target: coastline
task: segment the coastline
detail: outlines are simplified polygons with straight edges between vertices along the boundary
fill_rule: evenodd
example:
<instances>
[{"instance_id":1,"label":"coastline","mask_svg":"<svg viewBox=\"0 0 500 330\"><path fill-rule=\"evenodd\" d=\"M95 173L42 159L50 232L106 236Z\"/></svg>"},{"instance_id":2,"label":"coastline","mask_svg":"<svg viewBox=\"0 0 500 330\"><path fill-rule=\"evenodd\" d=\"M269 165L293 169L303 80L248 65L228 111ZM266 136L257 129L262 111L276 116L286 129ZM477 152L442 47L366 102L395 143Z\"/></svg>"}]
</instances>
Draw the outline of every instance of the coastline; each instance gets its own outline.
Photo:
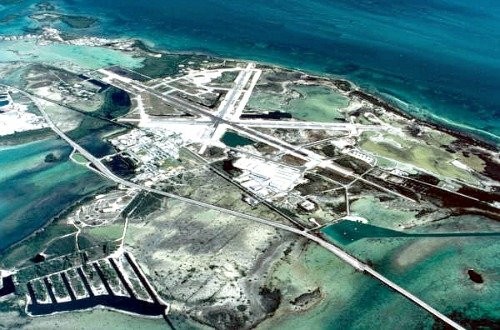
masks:
<instances>
[{"instance_id":1,"label":"coastline","mask_svg":"<svg viewBox=\"0 0 500 330\"><path fill-rule=\"evenodd\" d=\"M270 63L284 67L302 70L323 76L342 77L355 82L366 90L391 104L391 94L413 106L409 110L414 117L459 131L465 131L468 135L500 145L500 130L493 114L497 113L500 99L496 94L498 83L498 66L496 49L481 41L470 33L477 30L484 37L489 37L489 31L476 24L457 36L457 26L449 26L448 22L439 22L445 30L455 36L460 47L439 43L446 34L441 33L423 38L426 32L436 32L436 27L422 25L422 19L429 19L427 14L420 18L422 8L416 8L415 15L406 19L405 23L423 31L421 35L410 34L404 40L399 37L409 32L402 28L396 29L401 13L391 11L402 4L389 4L384 12L377 6L368 10L368 6L327 4L322 14L333 18L338 15L338 26L329 26L330 22L320 21L332 30L325 36L322 30L299 30L287 25L276 24L276 21L295 23L297 28L317 24L313 12L304 11L298 12L294 22L280 6L255 4L244 10L257 10L262 17L247 17L250 21L262 23L254 28L239 32L240 22L247 23L247 18L239 16L237 10L244 8L238 2L211 6L201 2L191 5L181 3L159 3L154 6L154 11L147 11L150 6L125 1L134 11L131 17L114 9L114 4L94 2L79 6L60 2L44 4L28 1L15 6L26 14L26 20L10 20L3 34L21 34L39 31L45 26L55 27L69 35L104 37L111 39L126 37L144 40L152 48L172 50L172 53L186 53L201 54L227 58L247 59L262 63ZM66 16L75 16L85 20L98 21L88 28L80 29L60 21L50 24L28 18L34 14L42 15L53 12ZM386 18L394 21L395 25L390 27L392 33L386 36L395 44L376 44L379 29L359 30L359 22L379 27L378 15L387 15L395 14ZM234 13L238 20L234 22L235 29L227 30L224 21L210 21L219 14L213 9L219 7L222 12ZM294 3L286 7L318 9L315 3L298 5ZM359 11L367 16L360 16L353 22L345 22L346 17ZM436 11L446 16L455 12L442 12L443 8L437 6ZM475 45L477 55L468 53L470 45ZM137 17L145 18L146 24L135 22ZM464 16L473 22L479 17ZM374 38L364 38L372 33L377 34ZM410 42L414 36L420 43ZM480 9L470 6L473 13ZM485 27L492 23L485 19ZM468 24L469 20L465 20L459 24ZM433 52L443 56L432 56ZM422 5L434 8L432 4ZM462 10L455 14L463 15ZM494 131L495 136L487 134ZM495 8L492 13L498 14ZM188 15L176 14L184 12Z\"/></svg>"},{"instance_id":2,"label":"coastline","mask_svg":"<svg viewBox=\"0 0 500 330\"><path fill-rule=\"evenodd\" d=\"M467 143L479 146L492 151L498 151L500 146L500 136L443 118L437 116L431 112L423 113L427 118L422 118L403 109L395 103L396 97L391 95L386 96L382 93L377 91L370 91L342 75L314 70L310 70L290 65L284 65L273 62L251 59L243 57L226 57L214 52L190 50L183 51L164 49L157 45L152 41L145 38L132 37L112 38L77 35L51 28L39 28L20 36L10 36L0 35L0 42L4 40L13 40L36 39L47 42L56 42L78 45L85 45L93 47L103 47L121 51L132 52L136 51L143 52L151 56L160 55L184 55L205 56L230 61L247 61L254 62L260 65L296 71L315 78L349 82L353 88L353 92L359 93L361 98L365 97L386 110L418 123L451 135ZM486 139L486 134L492 137Z\"/></svg>"},{"instance_id":3,"label":"coastline","mask_svg":"<svg viewBox=\"0 0 500 330\"><path fill-rule=\"evenodd\" d=\"M16 248L30 239L38 235L44 231L48 227L56 222L60 220L66 215L70 213L75 210L86 202L93 199L96 196L113 190L117 187L113 186L104 187L97 190L90 195L82 197L69 207L60 211L59 213L50 219L44 224L36 230L30 234L20 239L14 243L5 248L0 251L0 256L7 253Z\"/></svg>"},{"instance_id":4,"label":"coastline","mask_svg":"<svg viewBox=\"0 0 500 330\"><path fill-rule=\"evenodd\" d=\"M385 97L378 92L371 92L361 87L357 84L341 75L312 70L306 70L298 67L283 65L271 62L250 59L242 57L226 57L219 54L206 51L178 51L166 50L159 48L152 42L146 39L132 38L133 45L142 51L155 54L178 55L191 55L204 56L231 61L248 61L255 62L260 65L296 71L307 75L311 77L322 79L331 79L335 81L346 81L354 87L352 92L359 92L369 97L387 111L392 112L409 120L414 120L421 124L440 131L449 134L470 144L478 145L491 151L498 151L500 144L500 136L474 128L459 124L443 118L437 117L431 113L426 114L433 118L423 119L402 109L387 97ZM497 142L480 137L481 134L485 135L487 134L492 135ZM395 100L398 99L393 96L389 96ZM474 135L473 131L479 132ZM462 131L460 127L464 128Z\"/></svg>"},{"instance_id":5,"label":"coastline","mask_svg":"<svg viewBox=\"0 0 500 330\"><path fill-rule=\"evenodd\" d=\"M498 150L498 147L493 144L489 144L485 142L463 133L458 130L449 130L448 128L419 119L407 113L402 109L382 99L377 96L365 91L349 80L331 78L328 76L314 75L319 79L331 81L332 83L339 82L344 82L348 81L352 88L347 94L353 93L357 98L364 98L368 100L372 103L382 108L388 112L396 114L402 117L410 123L416 123L453 136L458 139L449 145L455 145L455 143L462 143L483 148L493 152ZM96 194L100 193L101 189L99 191L79 200L73 205L60 212L58 215L49 220L43 228L45 228L56 221L66 213L72 210L87 199L91 199ZM153 53L140 39L131 39L122 42L131 42L134 46L130 49L125 51L136 52L134 48L138 42L137 48L144 52ZM281 69L288 69L274 64L269 64L272 68ZM176 52L161 52L160 50L159 54L181 54ZM115 44L111 43L108 45L100 45L100 47L115 47ZM298 71L306 77L314 77L303 71ZM7 248L9 249L23 242L28 237ZM40 229L31 235L35 235L44 229ZM225 59L218 56L217 59ZM102 189L114 189L110 187ZM194 54L187 52L183 54ZM134 56L138 53L133 53ZM203 55L206 56L213 56L211 55Z\"/></svg>"},{"instance_id":6,"label":"coastline","mask_svg":"<svg viewBox=\"0 0 500 330\"><path fill-rule=\"evenodd\" d=\"M192 55L205 56L222 59L230 61L247 61L254 62L261 65L297 71L316 78L347 81L358 91L362 92L378 100L385 109L393 112L410 120L415 120L430 127L435 128L441 131L491 150L491 146L497 151L500 145L500 136L488 132L480 129L453 122L448 119L439 117L431 112L424 113L427 118L423 118L404 110L393 101L398 99L390 94L390 98L377 91L369 91L358 84L342 75L315 70L308 70L303 68L290 65L285 65L258 59L258 60L241 57L227 57L213 52L203 51L176 51L160 48L153 43L146 39L132 38L131 40L138 41L137 47L143 51L158 54L177 55ZM486 138L487 134L491 139Z\"/></svg>"},{"instance_id":7,"label":"coastline","mask_svg":"<svg viewBox=\"0 0 500 330\"><path fill-rule=\"evenodd\" d=\"M380 106L386 110L392 112L409 120L415 121L419 124L448 134L468 144L482 147L491 151L498 151L498 146L490 141L486 141L466 132L453 128L449 128L440 124L418 118L389 102L362 90L357 90L350 93L356 93L356 95L373 103ZM498 137L499 141L500 137Z\"/></svg>"},{"instance_id":8,"label":"coastline","mask_svg":"<svg viewBox=\"0 0 500 330\"><path fill-rule=\"evenodd\" d=\"M334 83L346 83L350 84L350 90L346 93L368 101L386 110L418 124L450 135L454 137L461 143L480 147L492 152L498 152L498 146L490 141L486 141L464 131L448 127L429 121L418 118L379 96L366 91L353 82L342 77L329 74L322 74L294 68L281 66L274 63L258 62L259 65L280 69L293 70L303 74L307 77L313 79L330 80ZM94 47L103 47L128 52L145 53L152 56L160 54L165 55L190 55L205 56L230 61L245 61L244 59L223 57L207 52L193 52L189 51L181 52L159 49L146 40L135 38L110 39L93 37L71 36L63 33L55 29L41 29L42 33L38 35L30 34L19 36L0 36L0 41L15 38L15 40L34 39L47 43L54 43L85 44ZM77 207L87 199L100 193L99 191L78 201L68 209L61 212L36 231L10 246L4 249L3 252L16 247L24 241L35 235L55 221L60 217Z\"/></svg>"}]
</instances>

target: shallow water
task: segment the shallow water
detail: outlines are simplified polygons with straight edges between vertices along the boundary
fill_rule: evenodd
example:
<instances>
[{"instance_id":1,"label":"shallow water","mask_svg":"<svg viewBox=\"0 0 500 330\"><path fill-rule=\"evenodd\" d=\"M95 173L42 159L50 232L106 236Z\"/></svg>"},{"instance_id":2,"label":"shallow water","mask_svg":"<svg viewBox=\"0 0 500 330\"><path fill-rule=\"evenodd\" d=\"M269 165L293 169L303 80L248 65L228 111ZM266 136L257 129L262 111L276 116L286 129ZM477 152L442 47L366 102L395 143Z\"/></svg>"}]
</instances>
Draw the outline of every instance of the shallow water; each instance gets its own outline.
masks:
<instances>
[{"instance_id":1,"label":"shallow water","mask_svg":"<svg viewBox=\"0 0 500 330\"><path fill-rule=\"evenodd\" d=\"M85 46L79 46L60 44L55 44L42 46L38 44L33 40L23 40L19 41L0 41L0 62L13 62L40 63L58 66L65 64L69 66L77 66L84 69L90 70L118 64L131 68L139 67L142 62L142 58L135 58L128 54L110 49Z\"/></svg>"},{"instance_id":2,"label":"shallow water","mask_svg":"<svg viewBox=\"0 0 500 330\"><path fill-rule=\"evenodd\" d=\"M302 1L294 0L285 2L261 0L253 1L195 0L186 2L181 0L140 2L129 0L115 1L75 0L53 2L68 12L96 16L99 20L99 24L87 29L72 29L59 22L52 25L74 33L124 37L140 37L166 49L204 51L228 56L260 60L313 71L343 75L370 90L400 99L407 104L408 111L422 117L430 117L437 121L447 121L451 124L461 125L462 129L498 143L500 131L499 113L500 107L500 50L500 6L493 0L464 1L458 0L393 1L389 0L333 1L324 0ZM34 27L38 25L26 18L30 11L30 5L38 1L33 0L2 7L0 17L18 13L18 18L2 25L0 33L21 33L27 26Z\"/></svg>"},{"instance_id":3,"label":"shallow water","mask_svg":"<svg viewBox=\"0 0 500 330\"><path fill-rule=\"evenodd\" d=\"M236 133L232 132L227 132L222 136L221 141L224 142L227 146L231 147L244 146L254 144L255 142Z\"/></svg>"},{"instance_id":4,"label":"shallow water","mask_svg":"<svg viewBox=\"0 0 500 330\"><path fill-rule=\"evenodd\" d=\"M336 243L365 262L371 263L375 269L442 312L446 313L459 312L473 319L481 319L500 320L496 297L500 288L497 280L500 267L496 257L500 244L497 237L478 236L474 237L446 237L445 233L456 232L500 232L500 225L495 221L479 216L466 215L442 220L438 223L418 227L418 232L422 237L397 237L394 231L384 237L376 230L372 231L372 237L365 232L367 238L352 241L344 239L341 233L324 232ZM483 284L477 284L471 281L467 273L467 269L474 269L482 275L485 280ZM383 213L374 213L374 222L380 221L376 218ZM435 237L424 237L434 233Z\"/></svg>"},{"instance_id":5,"label":"shallow water","mask_svg":"<svg viewBox=\"0 0 500 330\"><path fill-rule=\"evenodd\" d=\"M419 233L398 231L389 229L382 227L350 221L341 221L322 229L322 233L323 233L336 242L346 245L367 238L384 238L405 237L409 238L422 237L442 238L453 237L500 237L500 232L463 232L459 231L455 232L443 232Z\"/></svg>"},{"instance_id":6,"label":"shallow water","mask_svg":"<svg viewBox=\"0 0 500 330\"><path fill-rule=\"evenodd\" d=\"M71 148L60 140L53 138L46 140L0 149L0 211L0 250L4 249L40 228L49 220L63 210L82 198L110 184L97 175L84 167L72 163L68 158ZM45 158L50 152L58 157L59 161L49 163L45 162Z\"/></svg>"},{"instance_id":7,"label":"shallow water","mask_svg":"<svg viewBox=\"0 0 500 330\"><path fill-rule=\"evenodd\" d=\"M310 245L306 250L302 252L297 260L284 264L271 275L287 285L292 285L300 289L283 299L292 300L296 296L308 290L319 288L324 298L323 301L308 311L303 313L296 312L289 314L282 314L278 311L275 316L262 324L261 329L397 329L421 329L430 328L434 322L431 316L404 298L381 285L375 280L356 271L341 261L328 251L316 245Z\"/></svg>"},{"instance_id":8,"label":"shallow water","mask_svg":"<svg viewBox=\"0 0 500 330\"><path fill-rule=\"evenodd\" d=\"M264 1L182 0L140 2L129 0L116 1L74 0L53 2L65 10L99 17L99 24L88 29L73 30L58 22L54 26L72 33L116 37L139 37L171 50L191 50L264 61L311 71L345 76L366 88L386 96L420 117L451 121L469 132L498 143L500 106L500 6L492 0L465 1L461 0L381 1L316 0L308 1ZM498 291L498 240L493 238L393 238L363 238L347 246L349 251L373 263L375 268L445 313L459 310L469 317L499 319L496 295ZM350 269L317 246L305 255L304 268L318 271L304 275L303 280L327 283L328 300L309 313L272 320L283 328L368 328L374 326L418 328L428 327L433 323L428 315L405 300ZM23 159L21 164L1 166L10 170L1 173L0 203L0 244L8 244L13 237L38 226L55 212L53 205L64 206L92 189L95 175L68 162L47 165L40 162L48 150L46 142L34 147L21 146L14 152L1 150L2 159ZM31 0L0 7L0 17L17 13L18 18L0 26L1 34L20 34L39 25L29 20L30 6L37 1ZM81 66L103 65L128 59L119 59L113 54L97 54L102 61L94 58L92 51L79 49L58 50L57 62L65 62L64 52L77 57ZM414 216L411 212L365 207L366 217L376 225L394 229L399 218ZM470 230L492 230L496 227L484 218L470 216L450 220L447 230L452 230L455 222ZM465 271L469 268L478 269L486 283L479 285L470 282ZM0 47L1 58L11 59L13 55ZM431 226L421 230L425 233L442 230ZM35 189L39 194L30 195L28 204L24 196ZM49 174L48 179L38 175L42 168ZM23 56L31 56L29 45Z\"/></svg>"},{"instance_id":9,"label":"shallow water","mask_svg":"<svg viewBox=\"0 0 500 330\"><path fill-rule=\"evenodd\" d=\"M285 112L291 114L293 118L306 121L323 122L334 122L337 120L344 122L344 114L338 111L347 107L349 103L349 99L341 94L329 88L321 86L294 86L289 88L298 95L296 98L290 99L289 95L258 91L253 94L248 104L248 107L259 112L266 111L274 111Z\"/></svg>"}]
</instances>

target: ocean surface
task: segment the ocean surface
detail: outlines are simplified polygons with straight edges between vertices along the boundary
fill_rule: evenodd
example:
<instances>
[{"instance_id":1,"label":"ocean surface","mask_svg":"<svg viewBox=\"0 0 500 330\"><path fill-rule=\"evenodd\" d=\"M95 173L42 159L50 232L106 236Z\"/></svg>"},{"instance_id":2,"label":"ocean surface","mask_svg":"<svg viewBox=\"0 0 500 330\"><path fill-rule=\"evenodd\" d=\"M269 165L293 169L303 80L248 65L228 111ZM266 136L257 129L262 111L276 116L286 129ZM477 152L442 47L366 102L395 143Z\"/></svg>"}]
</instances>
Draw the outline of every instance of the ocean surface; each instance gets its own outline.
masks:
<instances>
[{"instance_id":1,"label":"ocean surface","mask_svg":"<svg viewBox=\"0 0 500 330\"><path fill-rule=\"evenodd\" d=\"M355 0L321 0L299 1L256 0L250 1L201 0L139 1L67 0L49 2L56 5L59 12L76 13L97 18L99 22L88 29L73 29L59 22L52 25L72 33L113 37L139 37L159 47L171 50L206 52L219 55L264 61L315 72L339 75L352 80L367 89L394 101L414 115L456 127L494 143L500 143L500 28L500 4L495 0ZM0 20L6 18L0 27L1 34L23 33L27 27L34 28L39 27L28 17L37 1L4 1L5 5L0 5Z\"/></svg>"}]
</instances>

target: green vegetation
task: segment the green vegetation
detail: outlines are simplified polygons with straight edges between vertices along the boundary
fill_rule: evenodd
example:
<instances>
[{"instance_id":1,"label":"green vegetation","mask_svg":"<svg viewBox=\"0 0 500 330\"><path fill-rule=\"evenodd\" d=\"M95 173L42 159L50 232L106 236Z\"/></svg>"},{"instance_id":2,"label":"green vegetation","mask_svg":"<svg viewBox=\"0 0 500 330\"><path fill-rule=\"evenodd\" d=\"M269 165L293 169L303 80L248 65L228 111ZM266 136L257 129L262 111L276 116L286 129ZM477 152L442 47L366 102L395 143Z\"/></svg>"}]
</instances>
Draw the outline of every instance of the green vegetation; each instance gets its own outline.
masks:
<instances>
[{"instance_id":1,"label":"green vegetation","mask_svg":"<svg viewBox=\"0 0 500 330\"><path fill-rule=\"evenodd\" d=\"M470 183L474 184L478 181L471 173L454 165L450 163L457 157L441 148L436 147L423 144L416 141L403 139L398 136L389 134L384 135L382 141L373 141L367 133L360 144L361 148L380 156L392 159L396 161L413 165L416 167L435 174L441 177L455 178Z\"/></svg>"},{"instance_id":2,"label":"green vegetation","mask_svg":"<svg viewBox=\"0 0 500 330\"><path fill-rule=\"evenodd\" d=\"M272 111L283 111L283 107L286 105L286 100L283 94L279 94L271 92L256 90L252 95L247 106L253 110L262 110L257 112Z\"/></svg>"},{"instance_id":3,"label":"green vegetation","mask_svg":"<svg viewBox=\"0 0 500 330\"><path fill-rule=\"evenodd\" d=\"M138 298L143 300L147 300L150 298L149 295L141 283L137 278L133 277L128 277L129 281L131 284L134 291L135 292L136 292Z\"/></svg>"},{"instance_id":4,"label":"green vegetation","mask_svg":"<svg viewBox=\"0 0 500 330\"><path fill-rule=\"evenodd\" d=\"M124 225L115 223L109 225L87 228L84 231L87 235L92 237L97 240L108 241L119 239L123 233L123 229Z\"/></svg>"},{"instance_id":5,"label":"green vegetation","mask_svg":"<svg viewBox=\"0 0 500 330\"><path fill-rule=\"evenodd\" d=\"M85 231L83 231L78 237L78 248L82 250L87 249L100 245L100 243L105 243L98 240L93 239L93 237L90 237L85 234Z\"/></svg>"},{"instance_id":6,"label":"green vegetation","mask_svg":"<svg viewBox=\"0 0 500 330\"><path fill-rule=\"evenodd\" d=\"M149 193L144 193L142 192L136 196L122 212L123 216L126 216L132 218L143 217L151 213L160 208L161 204L162 197Z\"/></svg>"},{"instance_id":7,"label":"green vegetation","mask_svg":"<svg viewBox=\"0 0 500 330\"><path fill-rule=\"evenodd\" d=\"M109 283L112 288L114 292L118 292L120 288L120 281L114 269L107 260L99 260L98 264L104 276L105 280Z\"/></svg>"},{"instance_id":8,"label":"green vegetation","mask_svg":"<svg viewBox=\"0 0 500 330\"><path fill-rule=\"evenodd\" d=\"M306 121L325 122L332 122L336 120L344 121L344 115L338 111L348 106L349 102L348 98L329 88L321 86L295 86L290 89L297 92L302 96L291 100L284 110L289 113L291 113L294 118Z\"/></svg>"},{"instance_id":9,"label":"green vegetation","mask_svg":"<svg viewBox=\"0 0 500 330\"><path fill-rule=\"evenodd\" d=\"M168 158L164 160L161 166L161 169L167 169L179 166L181 163L176 159L172 158Z\"/></svg>"},{"instance_id":10,"label":"green vegetation","mask_svg":"<svg viewBox=\"0 0 500 330\"><path fill-rule=\"evenodd\" d=\"M89 263L82 266L83 270L87 277L92 287L97 287L101 286L102 282L100 278L93 265Z\"/></svg>"},{"instance_id":11,"label":"green vegetation","mask_svg":"<svg viewBox=\"0 0 500 330\"><path fill-rule=\"evenodd\" d=\"M166 76L174 76L178 74L180 69L179 65L188 65L188 62L192 62L196 63L188 66L192 68L198 66L200 62L207 58L203 56L190 55L176 54L162 54L162 57L153 57L149 56L145 57L142 68L136 69L137 73L138 72L149 77L154 78L158 78Z\"/></svg>"},{"instance_id":12,"label":"green vegetation","mask_svg":"<svg viewBox=\"0 0 500 330\"><path fill-rule=\"evenodd\" d=\"M104 93L104 101L101 107L96 113L101 116L110 119L122 116L128 113L130 109L131 105L131 101L128 93L120 89L113 87L109 87Z\"/></svg>"},{"instance_id":13,"label":"green vegetation","mask_svg":"<svg viewBox=\"0 0 500 330\"><path fill-rule=\"evenodd\" d=\"M116 250L117 246L112 244L107 244L106 252L102 246L98 246L89 248L84 251L50 259L44 262L39 263L32 266L20 269L16 276L18 283L25 283L35 278L46 276L53 273L84 265L93 260L96 260L108 255Z\"/></svg>"},{"instance_id":14,"label":"green vegetation","mask_svg":"<svg viewBox=\"0 0 500 330\"><path fill-rule=\"evenodd\" d=\"M0 264L2 268L10 268L17 267L24 264L31 264L30 259L50 245L52 239L71 233L75 232L75 228L72 226L61 224L53 224L36 233L32 236L28 238L20 244L14 246L8 249L1 254L0 255Z\"/></svg>"},{"instance_id":15,"label":"green vegetation","mask_svg":"<svg viewBox=\"0 0 500 330\"><path fill-rule=\"evenodd\" d=\"M60 274L54 274L49 277L51 283L52 283L56 296L60 297L64 297L68 295L68 293L61 277Z\"/></svg>"},{"instance_id":16,"label":"green vegetation","mask_svg":"<svg viewBox=\"0 0 500 330\"><path fill-rule=\"evenodd\" d=\"M40 280L36 280L32 282L33 290L34 290L36 299L40 301L41 300L46 300L48 297L48 293L46 287L42 281Z\"/></svg>"},{"instance_id":17,"label":"green vegetation","mask_svg":"<svg viewBox=\"0 0 500 330\"><path fill-rule=\"evenodd\" d=\"M53 131L49 128L43 128L41 129L31 130L19 132L12 134L8 135L0 136L0 145L4 145L11 146L17 145L24 144L44 139L49 137L53 137L54 135Z\"/></svg>"},{"instance_id":18,"label":"green vegetation","mask_svg":"<svg viewBox=\"0 0 500 330\"><path fill-rule=\"evenodd\" d=\"M61 271L68 268L72 267L76 260L71 256L67 256L55 259L34 265L34 266L21 269L16 276L18 283L25 283L35 278L46 276L53 273Z\"/></svg>"},{"instance_id":19,"label":"green vegetation","mask_svg":"<svg viewBox=\"0 0 500 330\"><path fill-rule=\"evenodd\" d=\"M75 151L72 155L71 157L73 161L75 161L77 164L84 165L88 164L89 162L84 156L79 153L80 152Z\"/></svg>"},{"instance_id":20,"label":"green vegetation","mask_svg":"<svg viewBox=\"0 0 500 330\"><path fill-rule=\"evenodd\" d=\"M78 295L82 296L86 294L86 290L79 275L75 269L71 269L66 272L66 273L72 287L75 292L76 295Z\"/></svg>"},{"instance_id":21,"label":"green vegetation","mask_svg":"<svg viewBox=\"0 0 500 330\"><path fill-rule=\"evenodd\" d=\"M310 85L296 85L288 87L286 93L278 93L270 91L267 88L258 90L252 95L248 104L249 108L258 112L271 111L280 111L290 113L294 118L305 121L326 122L340 121L344 122L344 115L339 111L349 105L349 99L336 91L330 88L324 86Z\"/></svg>"},{"instance_id":22,"label":"green vegetation","mask_svg":"<svg viewBox=\"0 0 500 330\"><path fill-rule=\"evenodd\" d=\"M47 247L45 251L49 256L52 255L64 255L76 252L75 238L74 235L64 237L56 240L51 243Z\"/></svg>"},{"instance_id":23,"label":"green vegetation","mask_svg":"<svg viewBox=\"0 0 500 330\"><path fill-rule=\"evenodd\" d=\"M93 25L97 22L97 19L91 17L83 16L69 15L65 15L61 14L60 16L59 14L59 20L65 24L72 28L79 29L87 28L92 26Z\"/></svg>"},{"instance_id":24,"label":"green vegetation","mask_svg":"<svg viewBox=\"0 0 500 330\"><path fill-rule=\"evenodd\" d=\"M225 71L217 78L212 80L209 85L214 86L218 86L227 88L231 88L232 84L236 78L238 74L238 72L234 71Z\"/></svg>"}]
</instances>

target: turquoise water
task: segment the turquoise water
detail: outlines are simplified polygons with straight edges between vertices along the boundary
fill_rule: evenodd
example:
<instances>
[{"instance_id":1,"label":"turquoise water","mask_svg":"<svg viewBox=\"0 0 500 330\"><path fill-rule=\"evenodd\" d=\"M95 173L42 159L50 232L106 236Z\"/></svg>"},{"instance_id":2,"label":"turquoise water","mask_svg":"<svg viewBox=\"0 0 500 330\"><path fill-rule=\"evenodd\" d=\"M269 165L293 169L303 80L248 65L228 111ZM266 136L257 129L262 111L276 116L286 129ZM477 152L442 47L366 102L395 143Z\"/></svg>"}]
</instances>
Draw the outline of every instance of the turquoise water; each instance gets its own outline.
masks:
<instances>
[{"instance_id":1,"label":"turquoise water","mask_svg":"<svg viewBox=\"0 0 500 330\"><path fill-rule=\"evenodd\" d=\"M223 142L227 145L231 147L243 146L250 145L255 143L254 141L237 134L238 133L231 132L227 132L222 136L221 141Z\"/></svg>"},{"instance_id":2,"label":"turquoise water","mask_svg":"<svg viewBox=\"0 0 500 330\"><path fill-rule=\"evenodd\" d=\"M372 225L366 225L345 221L336 226L331 226L324 231L332 240L357 257L372 264L375 269L416 295L442 312L446 313L459 312L467 318L478 319L500 320L497 297L499 286L497 281L499 268L498 255L499 244L498 237L485 235L468 236L463 233L500 233L500 227L498 222L479 216L465 215L450 218L418 227L418 231L406 232L391 230ZM475 284L468 278L467 270L472 268L479 272L486 281L482 284ZM381 301L387 297L387 293L382 293ZM373 217L374 222L380 222L379 218Z\"/></svg>"},{"instance_id":3,"label":"turquoise water","mask_svg":"<svg viewBox=\"0 0 500 330\"><path fill-rule=\"evenodd\" d=\"M72 30L60 23L53 26L75 33L121 37L130 36L144 38L159 46L174 50L192 50L266 61L293 67L345 76L367 88L391 98L395 97L407 103L409 112L438 121L449 121L482 138L499 142L500 123L498 119L500 108L500 36L500 7L495 0L468 1L464 0L378 0L340 1L318 0L305 1L291 0L286 2L265 0L247 1L202 0L184 1L179 0L138 2L130 0L114 1L88 0L52 1L68 12L97 16L99 23L89 29ZM17 14L18 18L2 25L0 33L22 32L26 27L34 28L38 26L27 18L35 0L0 7L0 17Z\"/></svg>"},{"instance_id":4,"label":"turquoise water","mask_svg":"<svg viewBox=\"0 0 500 330\"><path fill-rule=\"evenodd\" d=\"M76 65L82 68L90 70L118 64L132 68L138 67L142 64L142 59L133 57L128 54L110 49L85 46L67 45L63 44L41 45L32 40L23 40L19 41L0 41L0 62L10 62L17 61L29 63L43 63L58 66L62 64L69 64Z\"/></svg>"},{"instance_id":5,"label":"turquoise water","mask_svg":"<svg viewBox=\"0 0 500 330\"><path fill-rule=\"evenodd\" d=\"M390 98L400 99L410 112L422 117L449 121L485 139L498 143L500 102L500 6L494 0L432 0L410 1L373 0L249 1L200 0L186 1L177 0L140 2L136 1L67 0L53 2L65 11L97 16L100 23L88 29L72 30L59 23L53 25L71 33L117 37L140 37L160 47L175 50L190 50L264 61L317 72L344 76L371 90ZM500 319L497 305L498 283L498 258L498 239L485 237L439 237L434 238L382 237L368 237L346 245L350 252L371 261L378 270L446 313L459 311L472 318ZM101 178L68 162L46 164L42 161L48 151L59 150L66 155L70 150L55 139L52 143L42 142L0 151L0 249L39 227L60 210L102 184ZM382 317L399 313L409 325L419 319L407 311L414 306L383 289L361 279L352 285L360 292L354 298L352 305L339 313L333 304L319 312L313 328L371 328ZM10 14L19 15L15 20L0 25L0 34L23 33L39 26L28 18L35 0L26 0L18 3L0 6L0 19ZM463 223L463 230L477 231L498 230L498 225L480 217L471 216L451 220L442 229L452 232L454 223ZM467 268L475 268L485 277L485 284L481 286L471 283L466 274ZM431 226L423 232L436 232L438 225ZM316 262L324 264L326 258L322 256ZM385 217L377 225L390 221ZM4 60L13 55L3 53ZM390 323L396 327L398 319ZM378 306L391 306L382 310Z\"/></svg>"},{"instance_id":6,"label":"turquoise water","mask_svg":"<svg viewBox=\"0 0 500 330\"><path fill-rule=\"evenodd\" d=\"M441 238L452 237L500 237L500 232L454 232L422 233L405 232L393 230L382 227L350 221L340 221L321 230L328 237L336 242L346 245L367 238L389 238L404 237L408 238L423 237Z\"/></svg>"},{"instance_id":7,"label":"turquoise water","mask_svg":"<svg viewBox=\"0 0 500 330\"><path fill-rule=\"evenodd\" d=\"M0 251L30 234L47 223L47 221L80 199L108 185L100 176L81 166L72 163L68 157L72 149L60 140L54 138L32 143L7 148L0 146ZM61 160L50 163L45 162L45 156L51 152Z\"/></svg>"}]
</instances>

